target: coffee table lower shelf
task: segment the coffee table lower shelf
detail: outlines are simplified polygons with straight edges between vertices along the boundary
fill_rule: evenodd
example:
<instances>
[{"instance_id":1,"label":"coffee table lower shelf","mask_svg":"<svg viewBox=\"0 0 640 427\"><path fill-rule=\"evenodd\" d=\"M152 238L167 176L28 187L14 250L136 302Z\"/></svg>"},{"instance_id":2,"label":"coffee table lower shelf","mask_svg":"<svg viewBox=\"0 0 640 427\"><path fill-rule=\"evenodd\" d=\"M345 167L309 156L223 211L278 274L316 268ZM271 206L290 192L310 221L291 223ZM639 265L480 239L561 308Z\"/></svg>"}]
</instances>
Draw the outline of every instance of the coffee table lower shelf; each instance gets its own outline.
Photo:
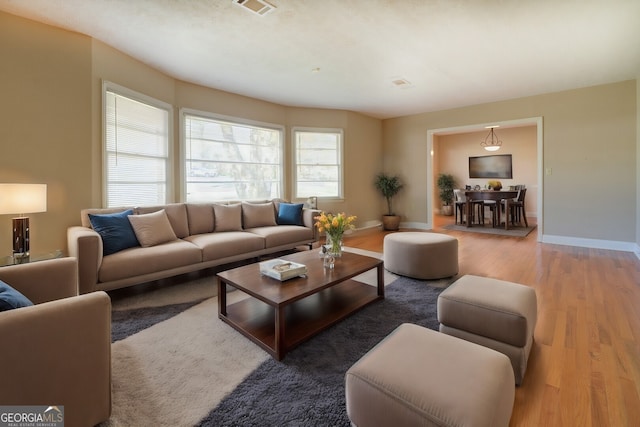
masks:
<instances>
[{"instance_id":1,"label":"coffee table lower shelf","mask_svg":"<svg viewBox=\"0 0 640 427\"><path fill-rule=\"evenodd\" d=\"M280 333L283 345L276 344L277 312L277 307L268 304L252 297L247 298L227 306L225 314L219 313L219 318L246 336L278 360L282 359L286 352L358 310L385 297L378 295L376 287L367 285L353 280L347 280L334 286L291 303L284 306L284 324L280 326Z\"/></svg>"}]
</instances>

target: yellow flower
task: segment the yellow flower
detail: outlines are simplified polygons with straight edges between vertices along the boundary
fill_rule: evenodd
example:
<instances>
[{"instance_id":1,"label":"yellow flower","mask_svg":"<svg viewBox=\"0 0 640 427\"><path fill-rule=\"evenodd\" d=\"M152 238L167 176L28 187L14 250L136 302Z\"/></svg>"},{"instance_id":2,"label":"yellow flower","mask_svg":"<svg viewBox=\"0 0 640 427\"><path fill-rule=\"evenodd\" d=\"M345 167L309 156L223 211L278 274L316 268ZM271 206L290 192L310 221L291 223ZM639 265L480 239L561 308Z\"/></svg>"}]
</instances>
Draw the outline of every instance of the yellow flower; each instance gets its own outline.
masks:
<instances>
[{"instance_id":1,"label":"yellow flower","mask_svg":"<svg viewBox=\"0 0 640 427\"><path fill-rule=\"evenodd\" d=\"M316 221L315 225L319 232L325 232L333 238L341 238L344 232L347 230L356 228L353 224L357 217L355 216L348 216L344 213L332 214L331 213L327 214L323 212L319 216L313 217Z\"/></svg>"}]
</instances>

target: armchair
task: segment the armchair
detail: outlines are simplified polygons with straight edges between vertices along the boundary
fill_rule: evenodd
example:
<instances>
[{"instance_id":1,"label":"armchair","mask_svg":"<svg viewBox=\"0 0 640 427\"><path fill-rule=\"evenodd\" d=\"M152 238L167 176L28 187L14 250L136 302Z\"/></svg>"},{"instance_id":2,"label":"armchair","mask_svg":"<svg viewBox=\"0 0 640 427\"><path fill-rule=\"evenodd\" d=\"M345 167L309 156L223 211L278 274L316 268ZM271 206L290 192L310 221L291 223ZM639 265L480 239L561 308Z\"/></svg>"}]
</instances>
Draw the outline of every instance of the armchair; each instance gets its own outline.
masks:
<instances>
[{"instance_id":1,"label":"armchair","mask_svg":"<svg viewBox=\"0 0 640 427\"><path fill-rule=\"evenodd\" d=\"M14 287L33 302L34 306L0 312L0 340L2 347L0 354L0 365L3 369L3 378L0 384L0 405L55 405L64 406L66 426L88 426L95 425L109 418L111 409L111 304L109 296L102 291L78 296L78 269L76 258L62 258L0 268L0 279Z\"/></svg>"}]
</instances>

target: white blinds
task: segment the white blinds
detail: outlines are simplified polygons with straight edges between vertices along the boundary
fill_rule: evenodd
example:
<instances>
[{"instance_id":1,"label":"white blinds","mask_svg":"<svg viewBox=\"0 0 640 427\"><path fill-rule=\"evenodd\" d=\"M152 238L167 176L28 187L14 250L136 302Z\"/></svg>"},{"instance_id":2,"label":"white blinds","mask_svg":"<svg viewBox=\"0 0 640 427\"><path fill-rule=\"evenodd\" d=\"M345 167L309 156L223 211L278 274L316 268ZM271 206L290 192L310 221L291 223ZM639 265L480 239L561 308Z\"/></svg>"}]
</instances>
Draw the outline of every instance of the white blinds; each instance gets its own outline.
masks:
<instances>
[{"instance_id":1,"label":"white blinds","mask_svg":"<svg viewBox=\"0 0 640 427\"><path fill-rule=\"evenodd\" d=\"M271 127L253 125L184 113L184 123L186 198L188 202L205 202L227 200L252 200L278 198L282 192L283 161L282 150L283 130L277 126Z\"/></svg>"},{"instance_id":2,"label":"white blinds","mask_svg":"<svg viewBox=\"0 0 640 427\"><path fill-rule=\"evenodd\" d=\"M294 129L295 149L295 198L306 198L311 196L326 197L342 197L342 131L338 130L316 131L310 131Z\"/></svg>"},{"instance_id":3,"label":"white blinds","mask_svg":"<svg viewBox=\"0 0 640 427\"><path fill-rule=\"evenodd\" d=\"M105 149L106 201L107 207L165 204L167 200L169 172L169 111L124 96L107 89L105 93L106 108L105 113Z\"/></svg>"}]
</instances>

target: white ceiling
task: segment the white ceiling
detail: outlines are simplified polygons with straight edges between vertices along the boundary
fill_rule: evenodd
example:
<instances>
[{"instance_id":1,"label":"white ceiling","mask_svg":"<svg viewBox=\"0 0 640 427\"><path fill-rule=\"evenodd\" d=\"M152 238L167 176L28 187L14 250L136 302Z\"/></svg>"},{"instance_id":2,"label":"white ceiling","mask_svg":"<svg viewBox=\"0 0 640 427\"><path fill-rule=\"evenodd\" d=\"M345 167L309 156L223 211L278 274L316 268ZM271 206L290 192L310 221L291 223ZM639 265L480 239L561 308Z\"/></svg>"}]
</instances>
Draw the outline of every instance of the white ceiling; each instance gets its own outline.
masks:
<instances>
[{"instance_id":1,"label":"white ceiling","mask_svg":"<svg viewBox=\"0 0 640 427\"><path fill-rule=\"evenodd\" d=\"M277 8L262 17L228 0L0 0L0 10L88 35L178 79L285 105L353 110L381 119L633 79L640 77L640 0L281 0L269 0ZM391 82L398 79L408 80L408 87L397 87Z\"/></svg>"}]
</instances>

